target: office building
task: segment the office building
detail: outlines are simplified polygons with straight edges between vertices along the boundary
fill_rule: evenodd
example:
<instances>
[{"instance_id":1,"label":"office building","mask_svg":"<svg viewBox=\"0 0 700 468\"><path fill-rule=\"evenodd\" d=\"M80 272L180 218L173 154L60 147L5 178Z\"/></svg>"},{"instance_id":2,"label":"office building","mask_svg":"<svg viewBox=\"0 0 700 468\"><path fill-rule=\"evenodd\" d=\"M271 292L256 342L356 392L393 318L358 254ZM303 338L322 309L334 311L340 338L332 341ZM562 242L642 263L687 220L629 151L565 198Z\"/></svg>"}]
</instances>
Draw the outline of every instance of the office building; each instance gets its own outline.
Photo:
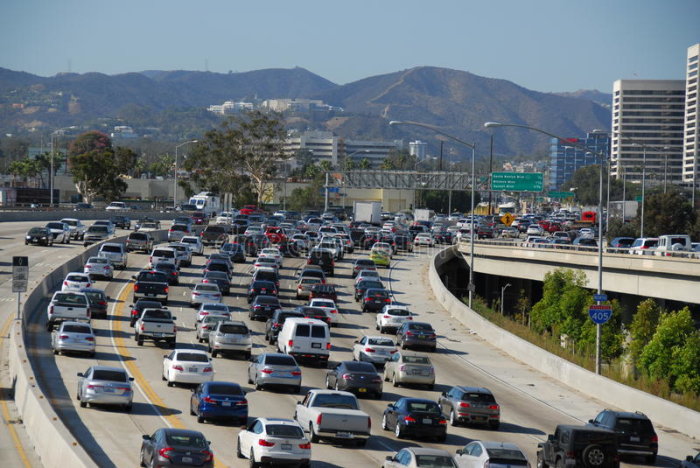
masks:
<instances>
[{"instance_id":1,"label":"office building","mask_svg":"<svg viewBox=\"0 0 700 468\"><path fill-rule=\"evenodd\" d=\"M697 186L700 170L700 158L699 154L700 142L700 120L698 102L698 90L700 83L698 71L700 56L700 43L688 48L686 67L687 65L685 96L685 111L683 157L682 176L684 182L693 186Z\"/></svg>"},{"instance_id":2,"label":"office building","mask_svg":"<svg viewBox=\"0 0 700 468\"><path fill-rule=\"evenodd\" d=\"M680 183L682 178L683 150L683 125L685 106L685 80L616 80L613 86L611 161L611 175L619 180L625 173L626 181L641 182L644 166L648 184L660 184L665 180L669 183Z\"/></svg>"},{"instance_id":3,"label":"office building","mask_svg":"<svg viewBox=\"0 0 700 468\"><path fill-rule=\"evenodd\" d=\"M426 159L427 153L427 143L419 140L409 142L409 153L411 156L415 156L417 160L421 161Z\"/></svg>"},{"instance_id":4,"label":"office building","mask_svg":"<svg viewBox=\"0 0 700 468\"><path fill-rule=\"evenodd\" d=\"M563 184L570 180L574 173L582 167L593 164L599 164L598 157L595 153L602 153L609 157L610 149L610 138L608 132L603 130L593 130L584 138L569 138L564 142L555 138L551 139L550 152L549 190L557 191L561 189L565 191L569 191L569 187L563 187ZM574 145L582 145L593 150L588 152Z\"/></svg>"}]
</instances>

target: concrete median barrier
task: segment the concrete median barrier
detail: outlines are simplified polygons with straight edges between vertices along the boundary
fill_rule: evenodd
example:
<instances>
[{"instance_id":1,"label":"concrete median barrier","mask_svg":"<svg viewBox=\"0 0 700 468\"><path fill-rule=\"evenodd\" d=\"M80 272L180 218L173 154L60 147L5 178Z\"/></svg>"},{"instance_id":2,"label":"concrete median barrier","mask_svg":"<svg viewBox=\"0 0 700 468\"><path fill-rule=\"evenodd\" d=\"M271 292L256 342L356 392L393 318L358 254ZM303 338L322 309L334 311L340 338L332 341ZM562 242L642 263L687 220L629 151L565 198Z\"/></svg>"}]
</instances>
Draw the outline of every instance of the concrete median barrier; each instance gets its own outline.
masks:
<instances>
[{"instance_id":1,"label":"concrete median barrier","mask_svg":"<svg viewBox=\"0 0 700 468\"><path fill-rule=\"evenodd\" d=\"M99 244L89 247L39 280L25 297L22 312L21 321L15 321L10 334L9 358L10 374L13 384L14 399L21 418L37 454L46 467L64 466L73 468L82 467L94 467L96 464L85 449L65 425L41 389L26 348L26 335L29 323L41 322L46 310L41 305L57 288L69 272L82 271L82 267L87 258L96 254ZM164 240L167 235L167 231L157 231L157 239ZM117 237L109 241L123 242L127 237Z\"/></svg>"},{"instance_id":2,"label":"concrete median barrier","mask_svg":"<svg viewBox=\"0 0 700 468\"><path fill-rule=\"evenodd\" d=\"M429 267L429 281L436 299L454 318L473 331L486 341L531 367L585 394L603 401L621 409L631 411L643 411L654 423L680 432L700 440L700 413L669 401L619 383L590 371L544 350L495 325L471 309L445 287L440 278L440 267L452 258L462 256L455 245L439 252L432 260Z\"/></svg>"}]
</instances>

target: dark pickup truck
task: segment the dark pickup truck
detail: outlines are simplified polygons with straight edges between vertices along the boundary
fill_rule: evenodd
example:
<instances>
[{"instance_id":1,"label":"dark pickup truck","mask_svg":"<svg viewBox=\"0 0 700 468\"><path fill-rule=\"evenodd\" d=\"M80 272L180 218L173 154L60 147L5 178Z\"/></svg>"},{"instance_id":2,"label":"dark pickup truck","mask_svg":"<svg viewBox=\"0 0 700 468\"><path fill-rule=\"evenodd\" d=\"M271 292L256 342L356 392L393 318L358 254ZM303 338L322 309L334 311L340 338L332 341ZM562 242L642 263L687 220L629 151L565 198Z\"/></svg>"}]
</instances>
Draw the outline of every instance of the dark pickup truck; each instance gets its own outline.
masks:
<instances>
[{"instance_id":1,"label":"dark pickup truck","mask_svg":"<svg viewBox=\"0 0 700 468\"><path fill-rule=\"evenodd\" d=\"M615 432L605 429L584 426L564 425L558 425L554 434L549 434L547 440L538 444L537 457L537 466L543 468L554 467L620 468L620 459L618 453L618 437Z\"/></svg>"},{"instance_id":2,"label":"dark pickup truck","mask_svg":"<svg viewBox=\"0 0 700 468\"><path fill-rule=\"evenodd\" d=\"M145 270L132 277L135 281L133 294L135 303L140 298L159 300L163 305L167 304L169 288L168 279L164 273L150 270Z\"/></svg>"},{"instance_id":3,"label":"dark pickup truck","mask_svg":"<svg viewBox=\"0 0 700 468\"><path fill-rule=\"evenodd\" d=\"M203 245L213 245L217 247L220 247L227 242L228 238L228 234L225 226L221 225L208 225L200 234Z\"/></svg>"}]
</instances>

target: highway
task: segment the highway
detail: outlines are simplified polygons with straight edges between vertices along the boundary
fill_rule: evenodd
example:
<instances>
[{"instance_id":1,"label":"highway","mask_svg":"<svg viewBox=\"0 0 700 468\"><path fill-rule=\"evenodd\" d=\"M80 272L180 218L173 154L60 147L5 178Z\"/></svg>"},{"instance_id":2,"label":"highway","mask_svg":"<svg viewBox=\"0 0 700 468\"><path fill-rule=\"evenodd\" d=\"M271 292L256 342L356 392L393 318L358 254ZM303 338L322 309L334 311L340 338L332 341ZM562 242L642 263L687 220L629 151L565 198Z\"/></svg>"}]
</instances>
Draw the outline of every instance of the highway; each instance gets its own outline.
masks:
<instances>
[{"instance_id":1,"label":"highway","mask_svg":"<svg viewBox=\"0 0 700 468\"><path fill-rule=\"evenodd\" d=\"M372 436L365 450L322 443L313 444L313 467L378 466L392 452L409 445L440 447L452 452L474 439L506 441L519 444L534 467L537 442L553 431L556 424L585 422L606 406L604 402L592 399L537 373L481 340L456 322L434 301L426 277L427 265L435 250L425 249L416 253L395 255L391 270L381 271L385 284L391 288L397 302L407 305L424 320L431 322L439 334L438 352L430 355L436 368L437 384L433 391L407 387L395 388L386 382L382 401L361 399L361 408L372 416ZM142 347L137 347L127 317L132 300L130 276L148 261L146 255L130 254L128 270L116 273L114 281L98 283L110 295L110 315L107 320L93 320L98 337L95 359L78 356L54 356L49 349L49 334L45 331L43 310L30 327L28 350L42 388L62 419L100 467L137 466L141 436L165 425L200 430L211 440L218 466L246 466L248 461L235 458L235 443L238 427L199 423L189 413L190 389L183 387L169 387L161 380L162 356L168 351L149 342ZM493 431L477 427L449 427L447 441L443 444L423 441L397 440L394 435L381 429L381 415L387 404L402 396L415 396L435 399L452 385L484 386L492 390L502 409L501 430ZM94 364L124 366L136 380L137 390L133 412L128 414L103 408L80 408L75 396L78 373ZM296 395L283 392L256 391L246 383L247 361L218 356L214 364L218 379L239 382L248 392L249 416L292 417L295 404L307 389L323 387L326 370L304 367L302 394ZM362 314L352 298L351 260L366 252L360 251L340 262L331 281L340 286L341 326L332 329L332 361L351 359L352 342L363 334L375 334L373 314ZM64 262L74 252L82 250L82 245L56 246L51 248L24 246L22 236L33 223L1 223L0 228L2 255L0 278L2 291L9 290L7 262L12 255L29 255L33 282L36 274ZM172 287L170 307L178 318L178 348L203 348L194 338L194 311L188 306L190 286L199 280L203 257L195 257L192 267L183 268L180 286ZM237 264L232 295L224 301L243 312L238 318L247 322L255 332L254 354L274 349L263 341L264 322L249 322L244 292L249 280L250 257L246 264ZM698 442L656 426L660 441L660 455L656 466L673 466L696 448ZM284 259L281 300L287 305L301 304L291 293L292 278L304 259ZM2 317L13 315L17 304L4 300L0 305ZM36 460L30 460L28 466L38 466ZM15 463L2 466L23 466Z\"/></svg>"}]
</instances>

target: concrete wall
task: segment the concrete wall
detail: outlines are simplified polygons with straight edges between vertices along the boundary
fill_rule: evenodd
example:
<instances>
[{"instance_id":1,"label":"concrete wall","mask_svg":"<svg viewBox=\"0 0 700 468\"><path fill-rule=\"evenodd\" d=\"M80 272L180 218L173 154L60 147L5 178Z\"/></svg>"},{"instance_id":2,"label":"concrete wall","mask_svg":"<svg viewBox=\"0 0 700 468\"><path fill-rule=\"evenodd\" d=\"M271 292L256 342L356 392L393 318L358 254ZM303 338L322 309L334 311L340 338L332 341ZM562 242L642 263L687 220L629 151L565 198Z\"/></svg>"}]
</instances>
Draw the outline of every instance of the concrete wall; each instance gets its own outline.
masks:
<instances>
[{"instance_id":1,"label":"concrete wall","mask_svg":"<svg viewBox=\"0 0 700 468\"><path fill-rule=\"evenodd\" d=\"M62 210L57 210L17 211L0 211L0 222L40 221L57 221L64 218L76 218L82 220L89 220L108 219L113 215L122 213L108 212L104 210L90 210L82 211ZM166 219L171 220L180 215L179 212L173 212L165 213L157 211L130 211L123 214L131 218L133 224L136 220L146 216L154 219L162 220Z\"/></svg>"},{"instance_id":2,"label":"concrete wall","mask_svg":"<svg viewBox=\"0 0 700 468\"><path fill-rule=\"evenodd\" d=\"M700 413L598 375L544 350L496 326L475 312L448 291L440 280L439 273L440 266L453 257L461 255L456 245L440 251L430 263L429 281L436 298L452 316L491 344L537 370L567 385L595 398L601 399L614 406L630 411L643 410L654 423L671 428L695 438L700 438Z\"/></svg>"},{"instance_id":3,"label":"concrete wall","mask_svg":"<svg viewBox=\"0 0 700 468\"><path fill-rule=\"evenodd\" d=\"M99 243L84 250L78 255L49 273L25 296L21 321L15 321L11 331L9 351L10 376L14 384L14 399L20 415L37 454L46 468L59 466L75 468L96 466L94 462L64 424L40 389L26 349L26 329L30 322L43 323L46 311L40 304L57 290L67 273L74 271L80 271L87 258L96 254ZM162 241L166 236L166 231L158 231L157 235ZM110 241L124 241L126 237L117 237Z\"/></svg>"}]
</instances>

